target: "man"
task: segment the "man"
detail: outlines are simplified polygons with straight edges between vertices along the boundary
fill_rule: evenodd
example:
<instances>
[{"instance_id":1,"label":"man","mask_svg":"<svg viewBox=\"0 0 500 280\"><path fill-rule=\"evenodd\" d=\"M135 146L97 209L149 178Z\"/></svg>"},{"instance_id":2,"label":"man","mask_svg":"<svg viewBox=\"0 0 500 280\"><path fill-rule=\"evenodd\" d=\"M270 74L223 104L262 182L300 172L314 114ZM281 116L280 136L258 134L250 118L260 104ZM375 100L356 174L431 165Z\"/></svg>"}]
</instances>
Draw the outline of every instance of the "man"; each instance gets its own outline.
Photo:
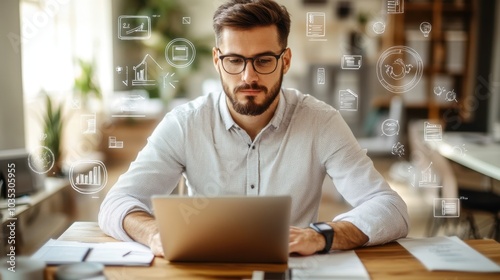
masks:
<instances>
[{"instance_id":1,"label":"man","mask_svg":"<svg viewBox=\"0 0 500 280\"><path fill-rule=\"evenodd\" d=\"M338 111L318 100L295 90L281 88L283 76L289 70L292 54L287 45L290 23L289 15L285 8L270 0L233 0L219 7L214 16L216 45L213 49L213 64L220 76L224 93L212 93L176 108L165 116L126 173L122 175L103 201L99 215L99 225L105 233L122 240L134 240L149 246L157 256L163 255L158 231L151 208L151 195L171 193L181 176L185 175L187 185L192 193L200 195L291 195L292 205L289 251L305 255L337 249L346 249L388 242L408 234L408 216L405 203L388 185L358 144ZM354 208L322 226L334 232L333 240L322 231L307 226L317 219L323 181L326 175L331 177L337 189Z\"/></svg>"}]
</instances>

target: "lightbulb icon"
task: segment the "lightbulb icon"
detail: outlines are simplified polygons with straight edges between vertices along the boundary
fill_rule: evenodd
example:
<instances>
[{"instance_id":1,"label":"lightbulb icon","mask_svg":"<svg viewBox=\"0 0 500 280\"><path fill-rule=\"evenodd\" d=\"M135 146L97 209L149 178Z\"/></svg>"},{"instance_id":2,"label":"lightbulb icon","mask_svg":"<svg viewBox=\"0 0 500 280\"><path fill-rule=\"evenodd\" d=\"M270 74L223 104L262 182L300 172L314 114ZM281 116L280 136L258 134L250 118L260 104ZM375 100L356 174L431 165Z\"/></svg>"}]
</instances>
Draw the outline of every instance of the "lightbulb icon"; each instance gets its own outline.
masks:
<instances>
[{"instance_id":1,"label":"lightbulb icon","mask_svg":"<svg viewBox=\"0 0 500 280\"><path fill-rule=\"evenodd\" d=\"M420 29L424 36L424 37L428 37L429 34L432 28L432 25L428 22L422 22L420 25Z\"/></svg>"}]
</instances>

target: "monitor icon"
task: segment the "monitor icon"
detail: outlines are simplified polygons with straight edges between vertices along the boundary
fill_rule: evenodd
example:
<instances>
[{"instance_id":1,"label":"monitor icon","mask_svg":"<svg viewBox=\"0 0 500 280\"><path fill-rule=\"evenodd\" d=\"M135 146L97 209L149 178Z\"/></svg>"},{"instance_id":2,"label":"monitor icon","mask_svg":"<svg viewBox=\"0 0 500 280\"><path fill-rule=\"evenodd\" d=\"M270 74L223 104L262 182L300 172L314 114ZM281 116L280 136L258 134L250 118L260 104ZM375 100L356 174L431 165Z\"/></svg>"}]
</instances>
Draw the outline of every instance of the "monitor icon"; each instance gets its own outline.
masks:
<instances>
[{"instance_id":1,"label":"monitor icon","mask_svg":"<svg viewBox=\"0 0 500 280\"><path fill-rule=\"evenodd\" d=\"M183 45L176 45L172 46L172 60L175 61L187 61L188 59L189 54L189 50L187 46Z\"/></svg>"},{"instance_id":2,"label":"monitor icon","mask_svg":"<svg viewBox=\"0 0 500 280\"><path fill-rule=\"evenodd\" d=\"M193 63L196 56L196 50L194 44L190 41L184 38L176 38L168 43L165 49L165 58L168 64L176 68L184 68L189 66Z\"/></svg>"}]
</instances>

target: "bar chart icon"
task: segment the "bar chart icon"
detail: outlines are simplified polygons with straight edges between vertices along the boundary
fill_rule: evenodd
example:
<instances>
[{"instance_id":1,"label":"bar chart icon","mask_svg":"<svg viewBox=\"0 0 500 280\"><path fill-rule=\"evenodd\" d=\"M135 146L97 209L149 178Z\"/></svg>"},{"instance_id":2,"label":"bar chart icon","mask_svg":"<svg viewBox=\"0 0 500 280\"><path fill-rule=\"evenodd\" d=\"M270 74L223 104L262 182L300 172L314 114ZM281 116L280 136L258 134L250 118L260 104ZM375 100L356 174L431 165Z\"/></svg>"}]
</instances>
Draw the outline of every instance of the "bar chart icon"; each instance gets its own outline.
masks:
<instances>
[{"instance_id":1,"label":"bar chart icon","mask_svg":"<svg viewBox=\"0 0 500 280\"><path fill-rule=\"evenodd\" d=\"M95 166L92 170L85 174L80 173L76 178L76 184L81 186L85 185L94 186L99 185L102 183L101 172L101 167L99 166Z\"/></svg>"},{"instance_id":2,"label":"bar chart icon","mask_svg":"<svg viewBox=\"0 0 500 280\"><path fill-rule=\"evenodd\" d=\"M69 176L70 183L74 190L80 193L85 194L93 194L98 192L103 189L106 185L107 181L107 171L105 166L103 162L96 160L82 160L76 162L72 164L70 169Z\"/></svg>"}]
</instances>

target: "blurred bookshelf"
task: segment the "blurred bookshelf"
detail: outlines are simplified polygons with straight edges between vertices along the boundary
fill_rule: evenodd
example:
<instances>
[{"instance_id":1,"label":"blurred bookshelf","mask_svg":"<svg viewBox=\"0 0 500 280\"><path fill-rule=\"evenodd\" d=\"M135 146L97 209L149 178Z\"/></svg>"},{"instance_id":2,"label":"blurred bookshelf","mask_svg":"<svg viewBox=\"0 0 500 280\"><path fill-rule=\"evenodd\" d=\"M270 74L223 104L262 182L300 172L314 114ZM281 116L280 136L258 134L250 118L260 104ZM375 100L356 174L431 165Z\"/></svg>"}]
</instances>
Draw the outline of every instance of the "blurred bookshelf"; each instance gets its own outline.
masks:
<instances>
[{"instance_id":1,"label":"blurred bookshelf","mask_svg":"<svg viewBox=\"0 0 500 280\"><path fill-rule=\"evenodd\" d=\"M478 0L436 0L432 1L420 0L406 0L404 4L404 13L387 14L388 27L384 35L383 46L407 46L415 50L423 60L423 72L419 87L411 93L411 97L404 96L406 109L410 111L407 115L416 116L435 120L439 120L445 110L455 110L465 120L471 118L470 112L461 109L467 107L463 104L467 99L467 95L472 95L475 70L475 64L477 48L478 4ZM431 29L428 36L424 36L420 26L424 22L431 23ZM388 100L376 100L375 105L383 106ZM451 90L456 98L444 98ZM443 96L435 90L445 89Z\"/></svg>"}]
</instances>

